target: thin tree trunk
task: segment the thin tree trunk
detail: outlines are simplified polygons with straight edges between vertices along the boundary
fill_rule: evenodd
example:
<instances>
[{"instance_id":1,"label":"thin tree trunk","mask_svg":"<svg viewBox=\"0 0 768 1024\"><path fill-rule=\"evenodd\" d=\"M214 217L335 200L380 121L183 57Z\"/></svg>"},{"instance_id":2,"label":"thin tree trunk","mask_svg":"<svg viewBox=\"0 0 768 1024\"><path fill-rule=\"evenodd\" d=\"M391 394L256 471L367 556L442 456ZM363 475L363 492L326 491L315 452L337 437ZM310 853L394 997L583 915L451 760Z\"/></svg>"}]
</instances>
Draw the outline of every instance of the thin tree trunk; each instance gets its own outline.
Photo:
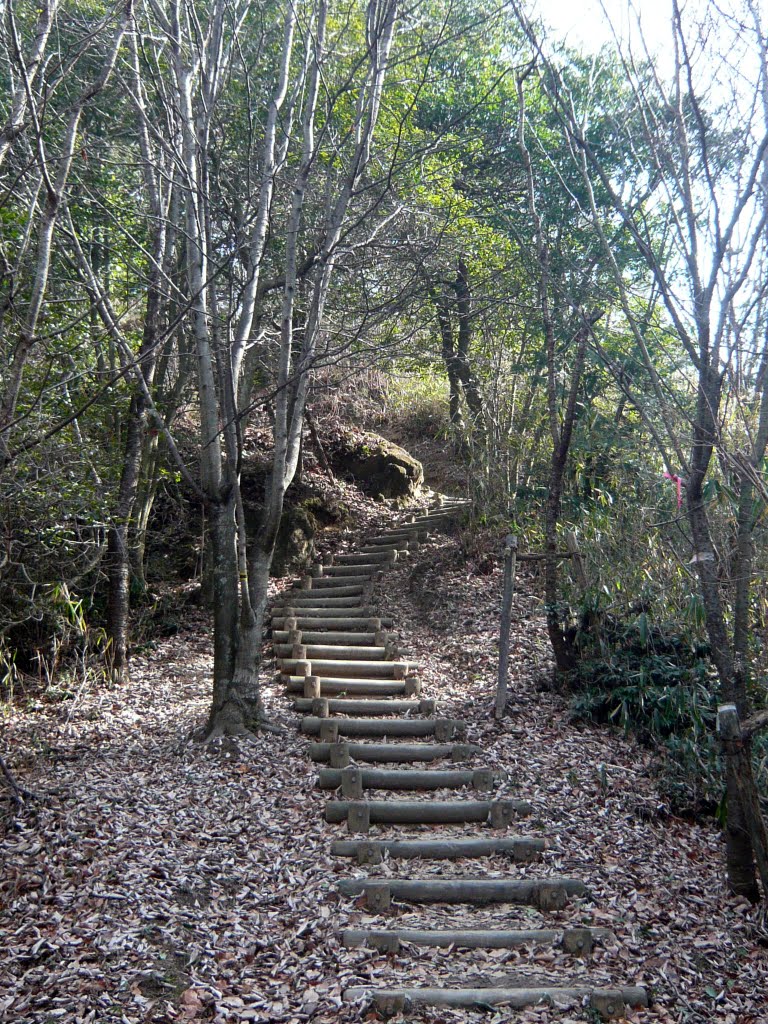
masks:
<instances>
[{"instance_id":1,"label":"thin tree trunk","mask_svg":"<svg viewBox=\"0 0 768 1024\"><path fill-rule=\"evenodd\" d=\"M72 108L64 134L60 151L55 162L45 152L41 131L36 124L35 146L46 193L38 237L35 273L23 328L11 359L6 387L0 398L0 473L7 461L9 432L13 424L28 359L37 342L37 328L44 307L52 261L54 232L57 224L76 148L80 125L84 109L106 85L112 73L132 11L132 0L128 0L123 6L109 52L96 79L83 90ZM55 167L55 178L50 176Z\"/></svg>"},{"instance_id":2,"label":"thin tree trunk","mask_svg":"<svg viewBox=\"0 0 768 1024\"><path fill-rule=\"evenodd\" d=\"M468 268L461 258L458 263L457 277L454 286L457 298L457 318L458 330L456 356L456 369L475 429L483 426L483 403L478 382L472 370L470 358L470 350L472 334L472 321L471 294L469 286Z\"/></svg>"},{"instance_id":3,"label":"thin tree trunk","mask_svg":"<svg viewBox=\"0 0 768 1024\"><path fill-rule=\"evenodd\" d=\"M464 426L461 410L461 387L451 321L450 303L446 295L435 293L433 297L441 340L441 352L449 383L449 418L452 426L463 434Z\"/></svg>"}]
</instances>

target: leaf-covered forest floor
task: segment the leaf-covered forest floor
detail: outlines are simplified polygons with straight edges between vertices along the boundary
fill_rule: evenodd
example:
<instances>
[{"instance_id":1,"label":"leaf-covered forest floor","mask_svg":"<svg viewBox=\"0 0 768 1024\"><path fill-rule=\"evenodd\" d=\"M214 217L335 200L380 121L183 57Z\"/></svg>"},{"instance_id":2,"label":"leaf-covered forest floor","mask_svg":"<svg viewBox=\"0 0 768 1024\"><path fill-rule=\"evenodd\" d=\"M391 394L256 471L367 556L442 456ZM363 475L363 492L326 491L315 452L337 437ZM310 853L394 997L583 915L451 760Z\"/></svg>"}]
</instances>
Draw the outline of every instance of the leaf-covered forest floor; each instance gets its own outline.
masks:
<instances>
[{"instance_id":1,"label":"leaf-covered forest floor","mask_svg":"<svg viewBox=\"0 0 768 1024\"><path fill-rule=\"evenodd\" d=\"M341 991L350 985L481 983L490 977L514 983L537 979L647 985L654 993L653 1007L630 1015L633 1022L721 1022L751 1024L768 1021L768 955L759 912L724 892L722 839L713 823L695 824L670 816L658 795L655 755L618 731L569 722L567 698L541 687L550 670L539 579L522 573L515 598L511 664L511 712L500 726L490 720L496 666L500 565L479 546L466 553L457 534L438 536L376 584L382 612L393 616L402 651L422 661L425 696L437 696L445 713L468 721L470 738L487 748L486 764L509 772L509 792L531 799L535 812L514 831L548 838L549 848L540 864L519 867L503 861L399 863L393 870L420 878L441 871L469 875L572 875L586 881L590 894L547 920L609 926L617 935L584 963L549 948L491 952L415 949L396 955L342 949L334 935L339 926L386 923L336 893L336 881L362 870L327 854L341 827L322 822L324 795L314 788L315 769L269 660L265 667L265 705L284 733L206 747L188 743L185 736L205 718L210 695L211 646L207 615L185 611L180 632L134 657L131 684L118 689L92 684L67 701L20 700L3 723L3 745L22 784L51 797L3 820L0 847L0 1020L20 1024L201 1021L346 1022L378 1019L363 1007L342 1004ZM538 926L542 915L527 908L476 909L400 907L396 914L400 925ZM542 1008L518 1012L421 1011L406 1015L413 1022L589 1021L581 1008ZM359 499L357 528L382 524L388 512ZM337 539L353 547L355 533ZM386 864L369 871L389 874Z\"/></svg>"}]
</instances>

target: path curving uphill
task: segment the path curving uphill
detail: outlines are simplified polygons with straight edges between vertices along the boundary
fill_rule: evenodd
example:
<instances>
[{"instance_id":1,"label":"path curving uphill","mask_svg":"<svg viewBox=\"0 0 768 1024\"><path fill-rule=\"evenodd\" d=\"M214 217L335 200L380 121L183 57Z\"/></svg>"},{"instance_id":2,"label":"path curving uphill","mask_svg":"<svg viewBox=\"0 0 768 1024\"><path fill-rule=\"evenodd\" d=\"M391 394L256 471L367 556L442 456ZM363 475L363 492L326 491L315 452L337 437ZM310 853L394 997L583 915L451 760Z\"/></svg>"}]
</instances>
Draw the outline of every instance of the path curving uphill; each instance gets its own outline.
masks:
<instances>
[{"instance_id":1,"label":"path curving uphill","mask_svg":"<svg viewBox=\"0 0 768 1024\"><path fill-rule=\"evenodd\" d=\"M510 798L507 778L483 763L483 748L467 742L464 722L440 715L438 695L423 694L418 663L401 654L387 630L393 623L368 602L372 579L414 552L430 533L458 519L466 505L459 499L441 498L437 506L366 539L358 551L323 560L272 607L272 639L282 680L301 719L300 730L310 738L309 757L320 764L316 785L332 794L325 806L325 821L346 828L347 836L333 841L330 853L368 870L368 875L341 880L339 894L350 901L362 901L368 913L391 919L389 927L345 928L339 932L341 944L390 954L426 948L506 950L521 946L551 944L574 958L588 958L594 946L612 934L608 928L591 926L505 929L482 927L480 908L493 904L535 908L540 915L555 912L586 892L579 878L538 877L530 869L547 845L539 835L526 835L525 823L532 806L522 797ZM629 1008L649 1005L645 989L617 981L614 988L587 984L581 971L577 983L566 976L557 983L538 984L528 978L486 977L439 987L413 986L405 976L400 987L351 986L343 998L391 1017L421 1006L479 1009L498 1006L512 1010L543 1004L557 1008L586 1007L603 1020L623 1017ZM434 927L427 907L446 904L460 911L462 927ZM397 927L397 907L424 908L424 928ZM489 877L483 860L503 856L509 869L498 877ZM466 832L457 838L457 825Z\"/></svg>"}]
</instances>

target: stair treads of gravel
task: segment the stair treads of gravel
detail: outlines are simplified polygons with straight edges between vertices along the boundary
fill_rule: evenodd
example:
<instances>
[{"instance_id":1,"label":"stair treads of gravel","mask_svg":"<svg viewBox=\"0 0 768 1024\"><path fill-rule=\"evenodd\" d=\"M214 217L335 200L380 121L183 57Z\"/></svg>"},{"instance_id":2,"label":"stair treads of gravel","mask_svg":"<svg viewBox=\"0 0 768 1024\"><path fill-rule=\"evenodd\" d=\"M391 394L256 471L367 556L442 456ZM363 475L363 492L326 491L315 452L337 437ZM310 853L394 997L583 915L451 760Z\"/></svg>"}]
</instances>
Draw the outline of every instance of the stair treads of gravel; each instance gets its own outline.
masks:
<instances>
[{"instance_id":1,"label":"stair treads of gravel","mask_svg":"<svg viewBox=\"0 0 768 1024\"><path fill-rule=\"evenodd\" d=\"M466 763L474 760L483 753L482 748L476 745L459 743L381 743L347 742L336 743L316 742L309 745L309 755L314 762L332 762L332 758L336 760L336 766L341 767L349 763L351 759L366 763L391 764L414 762L429 762L449 760L455 763Z\"/></svg>"},{"instance_id":2,"label":"stair treads of gravel","mask_svg":"<svg viewBox=\"0 0 768 1024\"><path fill-rule=\"evenodd\" d=\"M318 774L318 786L323 789L334 789L354 786L358 780L361 789L405 790L429 790L471 788L481 792L491 792L497 783L493 775L488 769L443 769L429 770L407 769L363 769L355 768L339 769L329 768L320 770Z\"/></svg>"},{"instance_id":3,"label":"stair treads of gravel","mask_svg":"<svg viewBox=\"0 0 768 1024\"><path fill-rule=\"evenodd\" d=\"M586 956L591 952L596 942L613 935L608 928L583 927L559 929L473 929L418 929L395 927L388 929L343 929L338 938L345 948L365 947L388 953L397 953L404 943L418 946L469 949L512 949L522 946L558 946L574 956Z\"/></svg>"},{"instance_id":4,"label":"stair treads of gravel","mask_svg":"<svg viewBox=\"0 0 768 1024\"><path fill-rule=\"evenodd\" d=\"M539 858L545 847L544 839L517 836L506 838L451 838L412 840L336 840L331 845L332 856L353 858L360 864L379 864L385 857L395 859L441 859L486 858L499 854L519 863L528 863Z\"/></svg>"},{"instance_id":5,"label":"stair treads of gravel","mask_svg":"<svg viewBox=\"0 0 768 1024\"><path fill-rule=\"evenodd\" d=\"M520 1009L541 1004L562 1009L587 1006L605 1019L617 1019L624 1016L627 1007L648 1007L647 991L638 987L627 987L619 989L601 989L584 986L572 987L546 986L531 988L408 988L376 989L368 987L354 987L344 990L343 997L346 1002L373 1003L377 1010L385 1016L393 1016L420 1006L453 1007L471 1009L485 1009L499 1006L514 1009Z\"/></svg>"},{"instance_id":6,"label":"stair treads of gravel","mask_svg":"<svg viewBox=\"0 0 768 1024\"><path fill-rule=\"evenodd\" d=\"M386 879L343 879L337 883L341 895L352 897L363 896L369 909L380 912L389 908L392 901L414 903L460 903L482 905L492 903L521 903L533 905L544 911L563 908L569 897L585 895L585 885L578 880L565 878L527 879L452 878L448 877L409 879L391 877Z\"/></svg>"}]
</instances>

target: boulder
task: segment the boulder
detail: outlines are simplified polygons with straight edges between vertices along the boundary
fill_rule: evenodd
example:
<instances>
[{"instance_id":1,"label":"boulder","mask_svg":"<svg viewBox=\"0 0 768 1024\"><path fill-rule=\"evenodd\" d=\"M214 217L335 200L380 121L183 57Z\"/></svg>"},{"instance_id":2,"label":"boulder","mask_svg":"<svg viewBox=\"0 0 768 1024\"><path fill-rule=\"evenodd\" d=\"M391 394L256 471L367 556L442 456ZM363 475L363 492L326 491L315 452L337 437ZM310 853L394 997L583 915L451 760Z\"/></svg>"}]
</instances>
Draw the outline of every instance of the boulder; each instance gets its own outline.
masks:
<instances>
[{"instance_id":1,"label":"boulder","mask_svg":"<svg viewBox=\"0 0 768 1024\"><path fill-rule=\"evenodd\" d=\"M417 494L424 480L423 466L404 449L376 434L367 433L360 435L345 434L333 443L330 453L332 466L339 475L351 478L364 493L379 499L407 499Z\"/></svg>"}]
</instances>

